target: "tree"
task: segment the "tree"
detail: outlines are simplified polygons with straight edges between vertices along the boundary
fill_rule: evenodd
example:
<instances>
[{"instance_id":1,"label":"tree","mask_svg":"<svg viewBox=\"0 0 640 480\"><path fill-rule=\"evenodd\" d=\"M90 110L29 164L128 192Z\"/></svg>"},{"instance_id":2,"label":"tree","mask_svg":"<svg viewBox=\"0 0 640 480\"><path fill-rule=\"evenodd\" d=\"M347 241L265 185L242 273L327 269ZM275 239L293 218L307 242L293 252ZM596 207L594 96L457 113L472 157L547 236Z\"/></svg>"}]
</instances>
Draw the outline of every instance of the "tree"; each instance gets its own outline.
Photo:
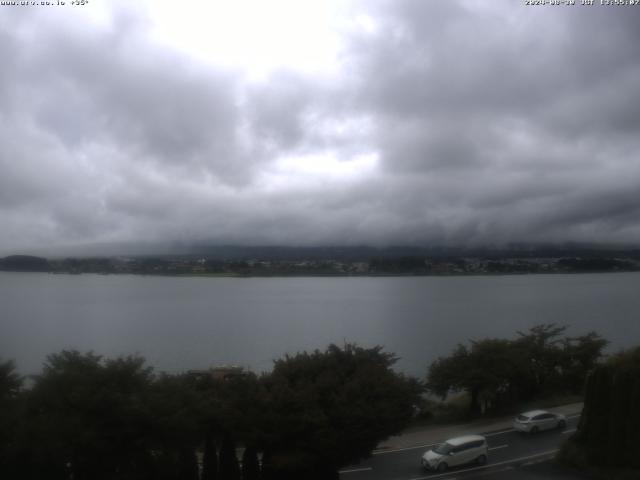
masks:
<instances>
[{"instance_id":1,"label":"tree","mask_svg":"<svg viewBox=\"0 0 640 480\"><path fill-rule=\"evenodd\" d=\"M434 394L444 399L452 391L458 391L466 388L466 374L470 366L470 353L467 347L459 343L449 357L440 357L430 364L427 379L427 388Z\"/></svg>"},{"instance_id":2,"label":"tree","mask_svg":"<svg viewBox=\"0 0 640 480\"><path fill-rule=\"evenodd\" d=\"M23 378L15 372L15 363L12 361L6 361L4 362L0 362L0 402L5 402L14 399L20 392L23 382Z\"/></svg>"},{"instance_id":3,"label":"tree","mask_svg":"<svg viewBox=\"0 0 640 480\"><path fill-rule=\"evenodd\" d=\"M259 463L257 455L257 451L255 447L251 446L247 446L243 452L242 461L242 480L259 480L260 476L260 470Z\"/></svg>"},{"instance_id":4,"label":"tree","mask_svg":"<svg viewBox=\"0 0 640 480\"><path fill-rule=\"evenodd\" d=\"M510 341L502 339L486 339L472 342L470 358L471 363L468 375L468 386L471 386L471 398L472 412L478 412L478 406L474 402L480 403L480 412L498 408L505 404L511 403L518 394L518 379L522 372L523 359L519 351Z\"/></svg>"},{"instance_id":5,"label":"tree","mask_svg":"<svg viewBox=\"0 0 640 480\"><path fill-rule=\"evenodd\" d=\"M23 380L15 371L15 363L12 361L0 362L0 478L11 478L17 476L17 473L21 467L18 457L18 451L17 438L19 434L19 428L21 424L21 406L20 397Z\"/></svg>"},{"instance_id":6,"label":"tree","mask_svg":"<svg viewBox=\"0 0 640 480\"><path fill-rule=\"evenodd\" d=\"M268 434L265 440L269 446L263 458L264 470L277 472L278 478L337 478L339 467L365 458L382 439L400 431L412 418L414 407L419 401L422 388L418 382L395 372L391 368L398 358L392 354L383 352L381 347L366 349L347 343L343 348L331 344L326 350L288 356L276 361L272 373L263 379L268 395L268 408L263 419L263 428Z\"/></svg>"},{"instance_id":7,"label":"tree","mask_svg":"<svg viewBox=\"0 0 640 480\"><path fill-rule=\"evenodd\" d=\"M598 361L602 356L602 352L608 341L604 339L596 332L592 331L582 336L564 339L562 343L563 353L562 368L564 381L574 393L579 393L583 390L588 373L596 367Z\"/></svg>"},{"instance_id":8,"label":"tree","mask_svg":"<svg viewBox=\"0 0 640 480\"><path fill-rule=\"evenodd\" d=\"M207 407L202 396L194 386L193 379L187 374L171 375L165 373L158 376L151 386L151 391L147 408L153 420L150 426L151 448L158 455L162 455L164 465L163 470L177 471L176 476L185 475L185 468L189 469L192 461L192 453L200 446L208 431L208 427L203 421L207 413Z\"/></svg>"},{"instance_id":9,"label":"tree","mask_svg":"<svg viewBox=\"0 0 640 480\"><path fill-rule=\"evenodd\" d=\"M225 434L223 438L220 453L220 480L240 480L240 469L236 455L235 443L230 434Z\"/></svg>"},{"instance_id":10,"label":"tree","mask_svg":"<svg viewBox=\"0 0 640 480\"><path fill-rule=\"evenodd\" d=\"M36 378L35 383L27 398L28 429L31 442L38 445L37 449L27 447L30 454L29 463L33 478L67 478L70 474L77 480L111 478L116 475L143 478L149 473L151 463L148 432L151 420L146 409L152 373L141 357L126 357L113 360L105 360L91 353L82 354L76 351L63 351L48 357L41 375Z\"/></svg>"},{"instance_id":11,"label":"tree","mask_svg":"<svg viewBox=\"0 0 640 480\"><path fill-rule=\"evenodd\" d=\"M479 405L477 401L478 392L473 392L473 386L470 386L468 379L470 370L472 366L472 360L470 352L466 346L459 344L449 357L440 357L431 364L428 371L426 387L434 394L444 399L452 392L468 390L472 399L470 407L471 414L479 412Z\"/></svg>"},{"instance_id":12,"label":"tree","mask_svg":"<svg viewBox=\"0 0 640 480\"><path fill-rule=\"evenodd\" d=\"M640 346L619 354L611 358L606 364L597 366L588 377L583 412L576 432L562 449L561 458L574 464L578 458L581 466L591 466L606 467L608 472L611 467L631 468L636 469L632 478L636 478L640 469L640 414L637 409L640 402Z\"/></svg>"},{"instance_id":13,"label":"tree","mask_svg":"<svg viewBox=\"0 0 640 480\"><path fill-rule=\"evenodd\" d=\"M218 480L218 460L215 445L211 433L207 433L205 440L203 458L202 480Z\"/></svg>"},{"instance_id":14,"label":"tree","mask_svg":"<svg viewBox=\"0 0 640 480\"><path fill-rule=\"evenodd\" d=\"M199 476L197 458L194 449L187 446L181 449L179 455L179 471L178 480L198 480Z\"/></svg>"},{"instance_id":15,"label":"tree","mask_svg":"<svg viewBox=\"0 0 640 480\"><path fill-rule=\"evenodd\" d=\"M518 376L521 371L522 360L518 351L510 341L499 339L485 339L478 341L471 341L471 349L459 344L449 357L442 357L431 364L427 377L427 388L444 399L450 392L466 391L470 397L469 414L475 416L489 409L498 407L504 403L510 403L517 395Z\"/></svg>"},{"instance_id":16,"label":"tree","mask_svg":"<svg viewBox=\"0 0 640 480\"><path fill-rule=\"evenodd\" d=\"M433 393L445 399L450 392L467 392L470 399L469 412L472 416L491 409L496 409L520 401L526 401L542 394L556 392L581 391L584 380L597 363L607 342L594 332L575 338L559 338L567 327L557 327L553 324L542 324L532 328L526 333L518 332L519 336L516 340L498 339L486 339L470 342L470 346L458 345L448 357L440 357L430 365L427 376L427 387Z\"/></svg>"},{"instance_id":17,"label":"tree","mask_svg":"<svg viewBox=\"0 0 640 480\"><path fill-rule=\"evenodd\" d=\"M526 333L518 332L519 337L515 342L516 346L528 360L528 365L525 371L522 384L522 394L525 399L530 399L548 389L558 388L562 383L561 378L561 368L563 357L560 335L566 331L567 326L557 326L553 324L541 324L533 327Z\"/></svg>"}]
</instances>

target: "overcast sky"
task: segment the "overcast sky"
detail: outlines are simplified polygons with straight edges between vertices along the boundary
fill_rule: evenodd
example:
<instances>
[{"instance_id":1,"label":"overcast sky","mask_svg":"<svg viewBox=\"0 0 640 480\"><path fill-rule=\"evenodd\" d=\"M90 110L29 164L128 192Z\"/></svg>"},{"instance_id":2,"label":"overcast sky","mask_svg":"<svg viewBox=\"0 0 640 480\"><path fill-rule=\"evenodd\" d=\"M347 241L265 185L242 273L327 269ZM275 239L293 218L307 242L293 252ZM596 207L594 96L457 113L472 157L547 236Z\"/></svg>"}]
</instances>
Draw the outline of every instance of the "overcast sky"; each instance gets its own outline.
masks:
<instances>
[{"instance_id":1,"label":"overcast sky","mask_svg":"<svg viewBox=\"0 0 640 480\"><path fill-rule=\"evenodd\" d=\"M640 6L524 6L524 1L382 0L350 1L250 0L140 2L92 0L79 6L0 6L0 254L25 253L95 245L131 243L159 244L326 245L482 245L515 242L577 242L637 243L640 236Z\"/></svg>"}]
</instances>

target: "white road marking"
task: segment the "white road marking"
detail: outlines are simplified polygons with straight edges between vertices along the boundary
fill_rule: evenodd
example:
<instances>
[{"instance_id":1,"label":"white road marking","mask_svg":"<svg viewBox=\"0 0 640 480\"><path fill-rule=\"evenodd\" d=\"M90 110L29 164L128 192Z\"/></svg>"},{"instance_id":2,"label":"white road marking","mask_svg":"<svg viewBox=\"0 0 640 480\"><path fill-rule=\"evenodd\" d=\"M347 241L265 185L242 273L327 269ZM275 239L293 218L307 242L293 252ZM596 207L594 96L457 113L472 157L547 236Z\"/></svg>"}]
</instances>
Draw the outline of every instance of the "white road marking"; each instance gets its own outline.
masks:
<instances>
[{"instance_id":1,"label":"white road marking","mask_svg":"<svg viewBox=\"0 0 640 480\"><path fill-rule=\"evenodd\" d=\"M511 432L515 430L514 428L510 428L510 429L503 430L489 433L482 435L486 437L498 435Z\"/></svg>"},{"instance_id":2,"label":"white road marking","mask_svg":"<svg viewBox=\"0 0 640 480\"><path fill-rule=\"evenodd\" d=\"M574 429L567 430L560 432L563 434L567 434L572 433L578 430L576 429L578 428L574 428Z\"/></svg>"},{"instance_id":3,"label":"white road marking","mask_svg":"<svg viewBox=\"0 0 640 480\"><path fill-rule=\"evenodd\" d=\"M493 463L482 466L461 470L457 470L454 474L464 473L474 471L483 470L494 467L518 462L556 453L560 449L554 449L536 454L504 461L495 463ZM425 480L442 477L446 475L450 475L450 473L443 473L441 474L432 475L421 477L416 477L410 480Z\"/></svg>"},{"instance_id":4,"label":"white road marking","mask_svg":"<svg viewBox=\"0 0 640 480\"><path fill-rule=\"evenodd\" d=\"M433 444L419 445L417 446L401 448L389 450L377 450L372 452L372 455L376 455L392 453L403 451L418 449L421 449L438 445L438 442Z\"/></svg>"},{"instance_id":5,"label":"white road marking","mask_svg":"<svg viewBox=\"0 0 640 480\"><path fill-rule=\"evenodd\" d=\"M503 445L497 446L488 448L489 451L494 450L505 448L506 448L510 445L506 444L505 444Z\"/></svg>"},{"instance_id":6,"label":"white road marking","mask_svg":"<svg viewBox=\"0 0 640 480\"><path fill-rule=\"evenodd\" d=\"M337 473L342 474L351 473L367 471L371 471L372 469L372 467L363 467L365 468L360 468L344 470L341 470Z\"/></svg>"}]
</instances>

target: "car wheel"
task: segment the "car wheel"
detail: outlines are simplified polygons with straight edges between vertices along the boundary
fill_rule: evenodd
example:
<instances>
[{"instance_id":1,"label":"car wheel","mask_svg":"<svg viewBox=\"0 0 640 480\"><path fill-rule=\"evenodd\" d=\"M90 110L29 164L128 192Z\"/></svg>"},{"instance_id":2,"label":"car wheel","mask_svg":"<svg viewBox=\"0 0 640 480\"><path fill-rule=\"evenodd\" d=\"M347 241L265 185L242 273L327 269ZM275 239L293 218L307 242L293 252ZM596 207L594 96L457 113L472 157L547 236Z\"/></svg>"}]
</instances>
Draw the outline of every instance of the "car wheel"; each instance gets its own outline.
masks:
<instances>
[{"instance_id":1,"label":"car wheel","mask_svg":"<svg viewBox=\"0 0 640 480\"><path fill-rule=\"evenodd\" d=\"M562 429L566 428L566 421L564 420L560 420L558 423L558 429Z\"/></svg>"},{"instance_id":2,"label":"car wheel","mask_svg":"<svg viewBox=\"0 0 640 480\"><path fill-rule=\"evenodd\" d=\"M530 433L533 435L537 434L539 430L537 426L535 426L531 428Z\"/></svg>"},{"instance_id":3,"label":"car wheel","mask_svg":"<svg viewBox=\"0 0 640 480\"><path fill-rule=\"evenodd\" d=\"M487 459L486 455L481 455L476 459L476 463L479 465L485 465L487 461Z\"/></svg>"},{"instance_id":4,"label":"car wheel","mask_svg":"<svg viewBox=\"0 0 640 480\"><path fill-rule=\"evenodd\" d=\"M442 462L438 465L437 470L439 472L444 472L448 469L448 465L444 462Z\"/></svg>"}]
</instances>

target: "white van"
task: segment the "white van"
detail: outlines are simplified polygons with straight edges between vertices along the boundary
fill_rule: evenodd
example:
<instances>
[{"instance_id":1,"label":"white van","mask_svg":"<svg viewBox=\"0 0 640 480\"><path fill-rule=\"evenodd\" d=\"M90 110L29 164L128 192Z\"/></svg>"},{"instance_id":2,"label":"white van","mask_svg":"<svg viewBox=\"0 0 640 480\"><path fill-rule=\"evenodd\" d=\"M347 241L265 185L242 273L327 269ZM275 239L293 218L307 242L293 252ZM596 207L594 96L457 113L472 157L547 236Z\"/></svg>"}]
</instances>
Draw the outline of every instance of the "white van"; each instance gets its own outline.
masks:
<instances>
[{"instance_id":1,"label":"white van","mask_svg":"<svg viewBox=\"0 0 640 480\"><path fill-rule=\"evenodd\" d=\"M421 462L424 469L441 472L445 471L450 467L472 463L476 463L483 466L488 460L488 446L485 437L478 435L468 435L450 439L443 443L425 452Z\"/></svg>"}]
</instances>

